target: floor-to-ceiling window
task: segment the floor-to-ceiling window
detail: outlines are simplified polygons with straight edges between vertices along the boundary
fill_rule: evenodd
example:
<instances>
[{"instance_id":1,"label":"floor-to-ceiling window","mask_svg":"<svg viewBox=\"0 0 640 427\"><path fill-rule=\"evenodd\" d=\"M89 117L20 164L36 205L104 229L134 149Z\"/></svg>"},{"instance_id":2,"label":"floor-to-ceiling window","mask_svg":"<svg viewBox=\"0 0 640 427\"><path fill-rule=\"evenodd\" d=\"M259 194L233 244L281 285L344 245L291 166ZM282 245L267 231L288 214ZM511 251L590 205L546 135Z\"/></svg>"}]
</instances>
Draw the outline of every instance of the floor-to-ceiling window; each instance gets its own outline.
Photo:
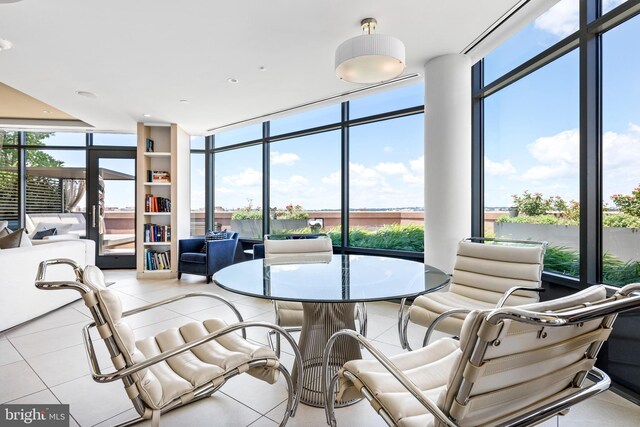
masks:
<instances>
[{"instance_id":1,"label":"floor-to-ceiling window","mask_svg":"<svg viewBox=\"0 0 640 427\"><path fill-rule=\"evenodd\" d=\"M91 147L111 149L135 149L137 138L134 134L66 132L54 131L16 131L0 130L0 220L8 220L11 228L25 227L28 232L33 233L39 225L55 224L60 222L60 214L64 215L63 221L71 227L65 227L65 232L72 232L84 237L86 228L87 152ZM110 188L118 185L115 181L130 177L105 164L100 166L100 175L105 177L105 204L105 222L106 232L133 234L135 221L134 193ZM128 173L133 180L133 169Z\"/></svg>"},{"instance_id":2,"label":"floor-to-ceiling window","mask_svg":"<svg viewBox=\"0 0 640 427\"><path fill-rule=\"evenodd\" d=\"M231 150L218 152L214 156L214 210L214 220L217 226L239 232L241 238L261 239L263 214L262 205L263 180L262 169L262 145L251 145Z\"/></svg>"},{"instance_id":3,"label":"floor-to-ceiling window","mask_svg":"<svg viewBox=\"0 0 640 427\"><path fill-rule=\"evenodd\" d=\"M19 145L19 132L8 132L0 130L0 162L0 221L7 221L10 228L15 229L19 226L19 152L17 148L11 148Z\"/></svg>"},{"instance_id":4,"label":"floor-to-ceiling window","mask_svg":"<svg viewBox=\"0 0 640 427\"><path fill-rule=\"evenodd\" d=\"M637 167L640 157L640 86L638 82L640 22L640 2L619 0L563 0L474 66L474 160L474 169L485 187L481 190L476 184L474 230L476 234L544 239L550 241L543 278L552 296L599 283L619 286L640 281L640 174ZM637 314L622 314L598 361L618 386L638 398L640 379L637 356L639 349Z\"/></svg>"},{"instance_id":5,"label":"floor-to-ceiling window","mask_svg":"<svg viewBox=\"0 0 640 427\"><path fill-rule=\"evenodd\" d=\"M424 119L423 114L409 116L350 127L349 198L349 228L350 246L392 249L420 252L424 251Z\"/></svg>"},{"instance_id":6,"label":"floor-to-ceiling window","mask_svg":"<svg viewBox=\"0 0 640 427\"><path fill-rule=\"evenodd\" d=\"M640 235L637 231L640 226L640 177L635 166L640 158L638 125L640 121L640 88L634 70L640 65L636 40L640 34L638 17L626 20L640 11L638 3L612 0L562 0L475 65L483 71L475 74L476 102L482 102L480 129L476 129L483 151L483 158L475 160L483 170L483 231L486 236L548 240L549 246L545 259L545 271L579 279L582 284L599 282L620 285L640 280ZM584 20L580 29L580 7Z\"/></svg>"},{"instance_id":7,"label":"floor-to-ceiling window","mask_svg":"<svg viewBox=\"0 0 640 427\"><path fill-rule=\"evenodd\" d=\"M215 205L214 222L240 232L241 237L261 240L264 227L268 223L270 233L329 233L335 245L344 250L361 250L404 251L406 256L422 257L424 235L423 110L424 85L419 83L365 96L346 102L320 106L272 120L213 134L214 181L212 195Z\"/></svg>"},{"instance_id":8,"label":"floor-to-ceiling window","mask_svg":"<svg viewBox=\"0 0 640 427\"><path fill-rule=\"evenodd\" d=\"M578 221L579 179L579 114L578 67L578 52L574 50L484 99L484 170L485 236L489 237L538 240L549 242L545 259L545 270L578 277L579 237Z\"/></svg>"},{"instance_id":9,"label":"floor-to-ceiling window","mask_svg":"<svg viewBox=\"0 0 640 427\"><path fill-rule=\"evenodd\" d=\"M603 282L611 284L621 285L635 281L640 277L640 101L640 82L637 77L640 66L640 47L636 41L640 39L640 15L632 19L605 33L602 38L603 66L603 93L602 108L603 150L602 156L603 178L602 201L605 211L603 215L602 244Z\"/></svg>"}]
</instances>

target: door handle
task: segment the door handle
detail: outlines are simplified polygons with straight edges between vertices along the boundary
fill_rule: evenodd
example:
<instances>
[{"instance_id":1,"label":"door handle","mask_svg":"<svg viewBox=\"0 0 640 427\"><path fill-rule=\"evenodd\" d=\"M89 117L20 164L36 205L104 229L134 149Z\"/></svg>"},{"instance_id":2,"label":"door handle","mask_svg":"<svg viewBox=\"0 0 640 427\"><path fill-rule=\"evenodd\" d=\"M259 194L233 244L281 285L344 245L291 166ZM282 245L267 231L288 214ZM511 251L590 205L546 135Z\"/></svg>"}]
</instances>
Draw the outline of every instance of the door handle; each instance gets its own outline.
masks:
<instances>
[{"instance_id":1,"label":"door handle","mask_svg":"<svg viewBox=\"0 0 640 427\"><path fill-rule=\"evenodd\" d=\"M96 205L92 205L92 227L95 228L96 226Z\"/></svg>"}]
</instances>

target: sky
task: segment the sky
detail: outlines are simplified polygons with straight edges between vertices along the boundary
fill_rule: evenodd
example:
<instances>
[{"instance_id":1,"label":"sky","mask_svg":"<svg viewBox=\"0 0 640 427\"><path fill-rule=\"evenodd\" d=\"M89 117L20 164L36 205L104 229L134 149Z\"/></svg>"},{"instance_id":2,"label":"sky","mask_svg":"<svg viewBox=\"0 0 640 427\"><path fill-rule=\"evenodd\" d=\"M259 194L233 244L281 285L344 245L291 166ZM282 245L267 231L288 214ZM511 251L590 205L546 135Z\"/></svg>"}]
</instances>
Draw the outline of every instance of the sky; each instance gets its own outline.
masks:
<instances>
[{"instance_id":1,"label":"sky","mask_svg":"<svg viewBox=\"0 0 640 427\"><path fill-rule=\"evenodd\" d=\"M507 207L512 205L512 195L528 190L571 200L578 200L579 132L579 112L578 51L572 51L548 65L485 99L485 207ZM350 208L361 209L423 207L423 124L424 116L419 115L353 127L350 131ZM619 193L627 194L640 183L640 85L635 75L640 65L640 17L636 17L605 34L603 38L603 59L604 201L612 205L610 195ZM340 137L339 130L272 143L271 148L271 205L281 208L288 204L298 204L309 210L340 208ZM574 32L577 28L578 0L563 0L485 58L485 83L489 82ZM251 201L253 208L261 206L261 147L255 146L221 153L216 156L215 173L216 182L215 205L228 209L244 208ZM350 117L359 117L423 104L425 86L420 83L350 102ZM271 134L275 135L336 122L340 120L340 105L336 104L271 121ZM191 209L204 209L204 155L193 155L191 175L192 198ZM216 135L216 147L260 138L262 129L259 124ZM84 145L84 135L60 133L45 142L49 145ZM114 183L112 204L129 207L131 198L123 183ZM84 152L52 152L69 166L84 166ZM100 144L131 143L130 137L104 134L93 137ZM203 148L204 137L193 137L192 148ZM605 11L619 4L621 0L605 0Z\"/></svg>"},{"instance_id":2,"label":"sky","mask_svg":"<svg viewBox=\"0 0 640 427\"><path fill-rule=\"evenodd\" d=\"M547 197L559 195L566 200L579 200L579 89L578 52L574 50L521 80L487 98L485 102L485 207L503 207L512 205L512 194L520 194L525 190L540 192ZM640 66L640 18L636 17L605 34L603 38L603 178L603 201L613 207L610 197L614 194L629 194L640 182L640 172L637 166L640 162L640 86L635 72ZM485 74L487 83L575 31L578 25L578 0L563 0L485 59ZM608 10L623 2L605 0L604 11Z\"/></svg>"}]
</instances>

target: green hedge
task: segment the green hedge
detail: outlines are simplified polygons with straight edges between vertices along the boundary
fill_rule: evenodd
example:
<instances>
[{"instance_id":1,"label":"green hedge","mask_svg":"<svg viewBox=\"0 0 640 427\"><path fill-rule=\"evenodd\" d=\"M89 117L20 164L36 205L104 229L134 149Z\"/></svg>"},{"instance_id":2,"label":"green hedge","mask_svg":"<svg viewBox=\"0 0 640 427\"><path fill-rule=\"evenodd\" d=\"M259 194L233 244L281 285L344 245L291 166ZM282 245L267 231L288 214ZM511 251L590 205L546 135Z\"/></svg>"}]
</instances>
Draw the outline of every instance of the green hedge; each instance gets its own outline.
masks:
<instances>
[{"instance_id":1,"label":"green hedge","mask_svg":"<svg viewBox=\"0 0 640 427\"><path fill-rule=\"evenodd\" d=\"M384 225L375 230L369 230L364 228L356 227L350 228L349 235L350 245L357 247L400 250L424 252L424 226L420 225L409 225L391 224L389 225ZM341 242L341 227L338 226L330 229L322 231L329 235L332 240L333 245L340 246ZM309 227L296 230L288 230L281 232L284 234L312 234L314 233Z\"/></svg>"},{"instance_id":2,"label":"green hedge","mask_svg":"<svg viewBox=\"0 0 640 427\"><path fill-rule=\"evenodd\" d=\"M496 222L501 223L532 224L565 225L579 225L579 221L561 218L559 218L554 215L546 214L533 216L521 215L515 217L511 217L507 215L504 215L496 219ZM603 226L608 227L633 228L640 228L640 218L627 214L619 213L617 214L605 214L603 218Z\"/></svg>"},{"instance_id":3,"label":"green hedge","mask_svg":"<svg viewBox=\"0 0 640 427\"><path fill-rule=\"evenodd\" d=\"M611 285L622 286L631 283L640 282L640 261L631 261L625 262L614 256L606 252L603 256L603 282ZM545 271L563 274L574 277L579 277L579 253L575 250L566 247L548 246L544 260Z\"/></svg>"}]
</instances>

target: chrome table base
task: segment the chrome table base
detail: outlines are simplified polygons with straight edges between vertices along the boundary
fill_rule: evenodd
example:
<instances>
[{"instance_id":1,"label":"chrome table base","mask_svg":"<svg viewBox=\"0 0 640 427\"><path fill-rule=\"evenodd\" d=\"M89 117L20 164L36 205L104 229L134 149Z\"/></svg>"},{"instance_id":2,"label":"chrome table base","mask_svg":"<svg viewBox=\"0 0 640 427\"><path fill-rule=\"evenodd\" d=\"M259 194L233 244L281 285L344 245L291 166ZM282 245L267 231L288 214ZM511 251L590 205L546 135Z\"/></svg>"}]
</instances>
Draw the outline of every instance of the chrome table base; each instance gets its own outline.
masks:
<instances>
[{"instance_id":1,"label":"chrome table base","mask_svg":"<svg viewBox=\"0 0 640 427\"><path fill-rule=\"evenodd\" d=\"M302 356L303 366L303 387L300 401L305 404L317 407L324 407L324 400L322 392L322 362L325 345L333 333L343 329L350 329L355 330L354 312L356 303L303 303L304 317L299 343L299 348ZM341 336L334 345L330 364L332 377L348 360L361 359L360 347L357 341ZM335 407L347 406L359 400L337 401ZM292 374L294 384L298 379L298 373L294 366Z\"/></svg>"}]
</instances>

